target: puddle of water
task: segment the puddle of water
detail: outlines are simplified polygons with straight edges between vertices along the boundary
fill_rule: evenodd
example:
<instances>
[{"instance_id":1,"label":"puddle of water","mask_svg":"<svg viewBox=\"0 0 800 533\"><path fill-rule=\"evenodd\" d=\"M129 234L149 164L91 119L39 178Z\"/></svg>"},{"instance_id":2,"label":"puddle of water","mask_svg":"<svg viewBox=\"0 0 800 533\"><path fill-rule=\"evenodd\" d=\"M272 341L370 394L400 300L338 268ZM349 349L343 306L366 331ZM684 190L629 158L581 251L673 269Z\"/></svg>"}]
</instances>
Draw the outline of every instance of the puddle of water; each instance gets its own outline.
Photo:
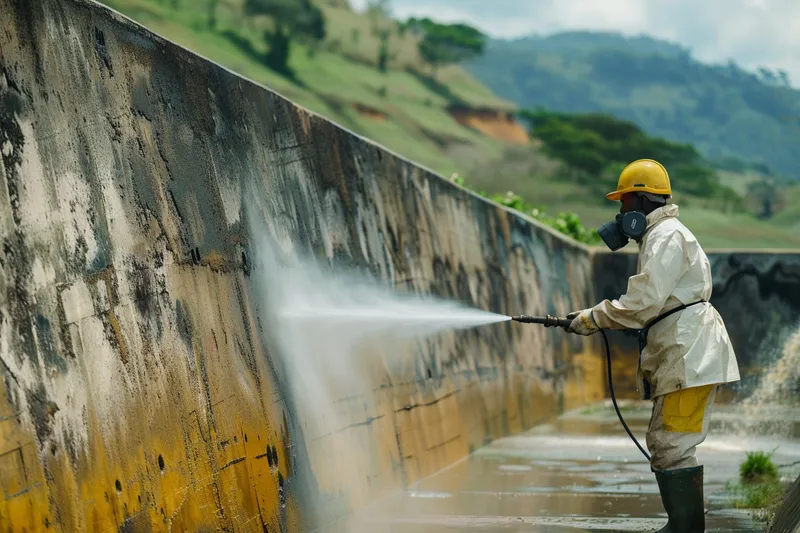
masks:
<instances>
[{"instance_id":1,"label":"puddle of water","mask_svg":"<svg viewBox=\"0 0 800 533\"><path fill-rule=\"evenodd\" d=\"M570 467L579 463L575 461L569 461L547 460L534 460L530 464L537 466L557 468L560 467Z\"/></svg>"},{"instance_id":2,"label":"puddle of water","mask_svg":"<svg viewBox=\"0 0 800 533\"><path fill-rule=\"evenodd\" d=\"M408 496L412 498L442 499L445 498L451 498L454 496L450 493L434 492L408 491Z\"/></svg>"},{"instance_id":3,"label":"puddle of water","mask_svg":"<svg viewBox=\"0 0 800 533\"><path fill-rule=\"evenodd\" d=\"M617 473L610 476L606 475L604 476L594 475L584 476L589 481L595 483L601 486L608 486L621 485L624 483L632 484L639 483L647 483L652 484L653 480L652 476L646 476L642 474L630 475L624 475Z\"/></svg>"},{"instance_id":4,"label":"puddle of water","mask_svg":"<svg viewBox=\"0 0 800 533\"><path fill-rule=\"evenodd\" d=\"M497 442L482 450L477 453L500 449L504 450L522 448L526 449L537 448L563 449L568 448L580 448L590 451L600 448L617 450L622 447L634 446L631 440L623 432L623 436L585 435L536 435L511 437ZM644 435L637 435L637 438L644 438Z\"/></svg>"},{"instance_id":5,"label":"puddle of water","mask_svg":"<svg viewBox=\"0 0 800 533\"><path fill-rule=\"evenodd\" d=\"M710 436L705 442L698 446L698 450L716 451L725 453L738 452L743 455L747 451L760 450L768 452L776 450L775 456L782 456L788 458L800 458L800 441L785 440L772 437L737 437L733 439L725 435Z\"/></svg>"},{"instance_id":6,"label":"puddle of water","mask_svg":"<svg viewBox=\"0 0 800 533\"><path fill-rule=\"evenodd\" d=\"M503 464L497 467L502 472L529 472L533 469L531 465L526 465Z\"/></svg>"},{"instance_id":7,"label":"puddle of water","mask_svg":"<svg viewBox=\"0 0 800 533\"><path fill-rule=\"evenodd\" d=\"M648 464L617 423L580 426L593 429L582 435L560 430L557 425L498 441L474 453L470 458L440 474L419 482L415 491L403 494L382 506L361 530L342 530L336 533L452 533L470 531L493 533L570 533L598 531L653 531L667 523L655 478ZM726 482L738 480L738 466L746 450L760 449L771 451L780 444L774 458L780 461L800 456L800 443L758 435L734 438L721 433L710 436L697 455L706 466L705 488L707 515L707 533L755 533L764 530L751 520L749 513L732 509L732 497L725 490ZM609 432L597 435L591 431Z\"/></svg>"},{"instance_id":8,"label":"puddle of water","mask_svg":"<svg viewBox=\"0 0 800 533\"><path fill-rule=\"evenodd\" d=\"M548 526L558 528L553 530L563 532L565 528L577 528L583 531L650 531L663 526L663 519L646 519L619 517L611 518L600 518L581 516L563 516L557 517L535 516L503 517L499 516L427 516L423 517L396 517L389 521L394 524L424 524L430 526L448 526L460 529L478 529L488 531L494 531L511 526L526 526L521 531L531 531L530 526ZM442 531L437 528L429 531ZM384 521L375 521L379 523Z\"/></svg>"},{"instance_id":9,"label":"puddle of water","mask_svg":"<svg viewBox=\"0 0 800 533\"><path fill-rule=\"evenodd\" d=\"M561 494L565 493L574 494L602 494L610 496L614 494L629 495L636 497L641 494L658 494L658 486L646 483L632 483L630 484L594 486L584 486L578 485L558 487L521 487L516 490L522 493L532 493Z\"/></svg>"},{"instance_id":10,"label":"puddle of water","mask_svg":"<svg viewBox=\"0 0 800 533\"><path fill-rule=\"evenodd\" d=\"M584 473L599 472L616 472L620 471L618 465L613 465L600 463L598 464L591 464L567 467L563 469L568 472Z\"/></svg>"}]
</instances>

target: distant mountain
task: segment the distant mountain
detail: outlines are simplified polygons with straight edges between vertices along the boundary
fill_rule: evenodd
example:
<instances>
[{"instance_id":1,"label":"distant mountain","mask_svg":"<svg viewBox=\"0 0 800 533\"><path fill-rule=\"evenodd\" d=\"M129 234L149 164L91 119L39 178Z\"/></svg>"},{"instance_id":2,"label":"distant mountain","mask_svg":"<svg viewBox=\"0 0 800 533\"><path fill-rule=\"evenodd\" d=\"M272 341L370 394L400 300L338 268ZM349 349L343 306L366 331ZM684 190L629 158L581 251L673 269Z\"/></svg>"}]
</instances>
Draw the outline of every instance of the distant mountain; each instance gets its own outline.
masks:
<instances>
[{"instance_id":1,"label":"distant mountain","mask_svg":"<svg viewBox=\"0 0 800 533\"><path fill-rule=\"evenodd\" d=\"M627 37L617 33L572 31L559 33L546 37L534 36L518 38L510 41L506 40L497 40L492 44L510 44L522 49L526 46L533 46L539 51L545 51L559 53L567 53L584 54L590 50L599 48L614 49L642 54L659 54L672 57L678 57L690 54L689 50L675 43L656 39L645 35L633 37Z\"/></svg>"},{"instance_id":2,"label":"distant mountain","mask_svg":"<svg viewBox=\"0 0 800 533\"><path fill-rule=\"evenodd\" d=\"M708 65L695 60L687 48L648 37L625 37L619 34L590 32L567 32L544 37L535 36L510 40L494 40L487 45L486 54L464 66L500 96L516 101L523 108L541 108L570 112L604 111L633 121L649 133L669 139L694 144L703 155L712 160L735 158L765 165L785 175L800 179L800 92L790 87L785 73L761 70L758 75L745 71L732 62L724 65Z\"/></svg>"}]
</instances>

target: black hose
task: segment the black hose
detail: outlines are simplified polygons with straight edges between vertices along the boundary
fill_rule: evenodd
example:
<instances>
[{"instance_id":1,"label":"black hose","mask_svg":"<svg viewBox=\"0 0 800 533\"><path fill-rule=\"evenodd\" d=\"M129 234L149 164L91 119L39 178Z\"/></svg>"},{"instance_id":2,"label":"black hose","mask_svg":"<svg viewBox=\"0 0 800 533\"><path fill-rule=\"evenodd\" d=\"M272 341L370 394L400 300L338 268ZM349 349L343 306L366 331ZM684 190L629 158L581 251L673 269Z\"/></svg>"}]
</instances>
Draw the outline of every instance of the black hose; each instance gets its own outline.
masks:
<instances>
[{"instance_id":1,"label":"black hose","mask_svg":"<svg viewBox=\"0 0 800 533\"><path fill-rule=\"evenodd\" d=\"M627 425L618 407L614 391L612 375L612 367L610 346L607 337L605 330L599 329L604 341L606 352L608 367L608 375L609 389L613 405L620 421L627 433L648 461L649 463L651 461L651 457L640 444Z\"/></svg>"}]
</instances>

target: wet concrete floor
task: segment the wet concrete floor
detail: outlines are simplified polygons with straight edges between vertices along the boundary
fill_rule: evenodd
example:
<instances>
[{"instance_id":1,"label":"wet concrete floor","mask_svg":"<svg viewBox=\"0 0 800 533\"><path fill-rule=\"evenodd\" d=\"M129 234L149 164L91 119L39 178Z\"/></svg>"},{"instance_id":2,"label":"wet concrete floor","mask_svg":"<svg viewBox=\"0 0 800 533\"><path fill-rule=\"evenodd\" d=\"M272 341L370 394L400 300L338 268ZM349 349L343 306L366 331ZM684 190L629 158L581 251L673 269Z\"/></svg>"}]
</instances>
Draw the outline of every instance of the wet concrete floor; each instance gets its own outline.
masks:
<instances>
[{"instance_id":1,"label":"wet concrete floor","mask_svg":"<svg viewBox=\"0 0 800 533\"><path fill-rule=\"evenodd\" d=\"M667 523L655 480L645 459L626 435L609 404L601 404L572 412L521 435L498 440L451 467L337 525L330 531L353 533L537 532L570 533L592 531L655 531ZM761 412L753 418L735 407L715 413L711 436L698 449L698 458L705 464L706 532L761 532L766 527L752 519L750 511L733 508L733 496L726 491L726 483L737 481L739 464L748 450L776 451L773 459L778 464L789 464L800 459L799 420L786 420L798 416L796 409L773 413L779 435L770 434L761 429L770 417ZM642 444L650 410L649 404L636 402L624 408L624 417ZM797 468L792 472L781 471L785 476L797 476ZM752 425L741 421L753 419Z\"/></svg>"}]
</instances>

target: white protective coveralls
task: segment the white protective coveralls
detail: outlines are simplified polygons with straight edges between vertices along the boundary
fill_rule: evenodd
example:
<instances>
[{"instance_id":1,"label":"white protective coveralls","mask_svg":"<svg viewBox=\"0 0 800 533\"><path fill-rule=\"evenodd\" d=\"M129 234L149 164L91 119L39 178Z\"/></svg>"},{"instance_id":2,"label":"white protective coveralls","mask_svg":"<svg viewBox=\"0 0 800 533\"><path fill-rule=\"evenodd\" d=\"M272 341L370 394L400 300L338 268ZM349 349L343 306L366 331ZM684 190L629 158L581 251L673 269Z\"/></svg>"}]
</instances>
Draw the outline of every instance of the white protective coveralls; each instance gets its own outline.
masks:
<instances>
[{"instance_id":1,"label":"white protective coveralls","mask_svg":"<svg viewBox=\"0 0 800 533\"><path fill-rule=\"evenodd\" d=\"M708 420L704 413L713 403L718 384L737 382L740 378L736 357L721 317L710 303L701 303L676 312L657 323L648 331L646 347L642 350L638 375L640 397L646 399L643 379L649 383L654 409L647 437L654 469L663 470L695 466L694 449L707 435ZM617 300L605 300L592 308L592 316L597 326L607 329L641 329L652 320L680 305L710 299L712 292L712 279L709 261L694 235L678 219L678 205L665 205L647 215L647 230L639 245L638 273L630 278L626 293ZM684 393L670 394L680 390Z\"/></svg>"}]
</instances>

